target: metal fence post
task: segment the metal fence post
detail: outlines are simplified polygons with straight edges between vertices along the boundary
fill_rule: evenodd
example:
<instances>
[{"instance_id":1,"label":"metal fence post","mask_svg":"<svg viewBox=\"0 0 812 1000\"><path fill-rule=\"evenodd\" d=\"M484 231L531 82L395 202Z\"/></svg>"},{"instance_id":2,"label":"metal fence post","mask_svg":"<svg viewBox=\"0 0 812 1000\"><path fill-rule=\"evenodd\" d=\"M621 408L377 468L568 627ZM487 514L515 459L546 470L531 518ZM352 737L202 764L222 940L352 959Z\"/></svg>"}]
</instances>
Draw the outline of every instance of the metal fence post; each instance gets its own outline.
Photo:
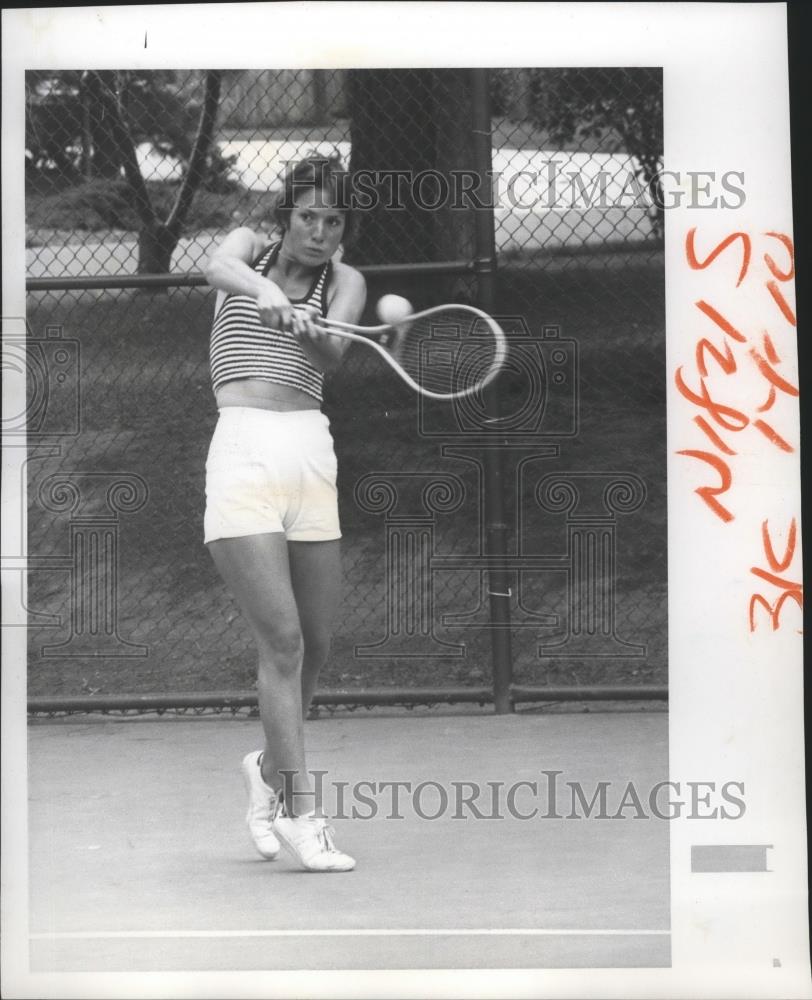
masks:
<instances>
[{"instance_id":1,"label":"metal fence post","mask_svg":"<svg viewBox=\"0 0 812 1000\"><path fill-rule=\"evenodd\" d=\"M488 588L491 618L490 623L494 701L496 714L505 714L513 711L511 692L512 665L509 574L504 564L507 550L504 493L503 461L500 447L484 447L483 452L485 520L485 552L490 557L495 557L495 564L488 571ZM486 204L490 203L492 168L490 91L488 69L474 69L471 73L472 97L472 122L474 167L479 176L479 191L488 193ZM475 210L475 267L478 307L489 313L494 312L496 255L493 207ZM486 392L486 404L489 422L498 421L500 413L498 378Z\"/></svg>"}]
</instances>

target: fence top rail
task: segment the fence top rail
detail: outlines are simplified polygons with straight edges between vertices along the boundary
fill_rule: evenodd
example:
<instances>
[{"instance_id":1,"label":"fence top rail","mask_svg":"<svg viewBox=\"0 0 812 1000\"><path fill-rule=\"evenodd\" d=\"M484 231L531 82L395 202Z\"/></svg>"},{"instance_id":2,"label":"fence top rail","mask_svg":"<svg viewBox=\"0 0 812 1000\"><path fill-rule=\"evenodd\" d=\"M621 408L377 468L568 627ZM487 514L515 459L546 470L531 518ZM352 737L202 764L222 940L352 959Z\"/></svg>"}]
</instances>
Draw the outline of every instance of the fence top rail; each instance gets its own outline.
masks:
<instances>
[{"instance_id":1,"label":"fence top rail","mask_svg":"<svg viewBox=\"0 0 812 1000\"><path fill-rule=\"evenodd\" d=\"M119 275L63 277L30 277L26 279L26 290L30 292L80 290L187 287L202 287L208 285L205 276L199 272L185 273ZM467 274L481 268L482 261L454 260L453 261L376 265L359 265L358 270L368 277L380 277L402 275L439 274Z\"/></svg>"}]
</instances>

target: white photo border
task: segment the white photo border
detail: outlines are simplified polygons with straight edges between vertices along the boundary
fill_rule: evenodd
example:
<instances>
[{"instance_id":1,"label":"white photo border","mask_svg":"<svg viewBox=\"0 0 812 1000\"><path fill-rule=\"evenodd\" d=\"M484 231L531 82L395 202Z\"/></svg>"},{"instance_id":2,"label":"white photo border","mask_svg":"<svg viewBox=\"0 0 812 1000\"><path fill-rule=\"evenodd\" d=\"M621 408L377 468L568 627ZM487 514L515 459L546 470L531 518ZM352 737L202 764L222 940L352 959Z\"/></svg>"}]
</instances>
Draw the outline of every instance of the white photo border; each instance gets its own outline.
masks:
<instances>
[{"instance_id":1,"label":"white photo border","mask_svg":"<svg viewBox=\"0 0 812 1000\"><path fill-rule=\"evenodd\" d=\"M397 996L810 997L808 945L801 638L789 606L781 628L748 630L747 604L755 587L750 569L762 555L760 523L770 517L781 550L791 516L801 517L798 459L755 440L738 454L730 497L736 517L724 524L693 491L707 480L707 470L676 452L703 446L693 418L698 411L675 389L673 373L692 363L697 341L708 330L694 304L702 297L752 325L755 335L775 319L764 290L764 233L793 232L785 6L780 4L260 3L3 11L3 314L24 316L23 72L35 68L325 68L379 66L663 66L666 167L674 171L741 171L747 200L739 209L676 207L667 211L665 249L668 400L670 777L673 781L744 782L748 812L736 822L682 818L671 821L672 967L668 969L478 970L466 978L456 971L257 973L50 975L28 973L25 798L25 629L3 629L3 956L4 980L17 996ZM691 844L772 844L767 873L690 874ZM718 266L692 270L686 263L685 234L693 227L705 254L734 230L752 236L752 277L736 292L736 255L719 255ZM8 512L4 495L3 551L23 551L25 520ZM787 379L798 381L792 332L784 328L775 337ZM799 442L797 403L782 409L782 435ZM6 385L6 413L20 412L19 384ZM792 281L781 287L791 302Z\"/></svg>"}]
</instances>

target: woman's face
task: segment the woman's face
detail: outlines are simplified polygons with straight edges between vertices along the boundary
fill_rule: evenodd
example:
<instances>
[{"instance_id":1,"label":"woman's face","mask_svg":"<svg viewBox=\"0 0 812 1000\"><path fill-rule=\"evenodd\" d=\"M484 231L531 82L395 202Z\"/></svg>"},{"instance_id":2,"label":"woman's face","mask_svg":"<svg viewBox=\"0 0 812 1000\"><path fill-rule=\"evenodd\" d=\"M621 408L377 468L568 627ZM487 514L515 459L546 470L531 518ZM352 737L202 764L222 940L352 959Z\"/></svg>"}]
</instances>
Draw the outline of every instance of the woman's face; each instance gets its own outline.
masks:
<instances>
[{"instance_id":1,"label":"woman's face","mask_svg":"<svg viewBox=\"0 0 812 1000\"><path fill-rule=\"evenodd\" d=\"M345 224L344 214L336 208L328 205L326 192L311 188L297 196L289 217L288 229L285 234L285 248L288 254L307 266L313 267L322 265L331 258L338 248L344 232Z\"/></svg>"}]
</instances>

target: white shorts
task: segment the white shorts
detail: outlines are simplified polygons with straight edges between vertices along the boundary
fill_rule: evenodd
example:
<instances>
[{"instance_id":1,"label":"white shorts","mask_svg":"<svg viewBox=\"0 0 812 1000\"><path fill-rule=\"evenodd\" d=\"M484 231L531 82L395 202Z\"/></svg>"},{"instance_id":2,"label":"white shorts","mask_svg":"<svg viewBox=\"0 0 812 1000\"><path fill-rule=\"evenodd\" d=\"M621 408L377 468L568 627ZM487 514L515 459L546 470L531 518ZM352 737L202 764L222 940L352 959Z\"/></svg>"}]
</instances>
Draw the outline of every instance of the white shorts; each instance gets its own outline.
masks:
<instances>
[{"instance_id":1,"label":"white shorts","mask_svg":"<svg viewBox=\"0 0 812 1000\"><path fill-rule=\"evenodd\" d=\"M317 409L283 412L244 407L223 407L220 412L206 462L206 507L204 523L205 541L281 531L291 541L319 541L340 539L336 483L337 463L327 417Z\"/></svg>"}]
</instances>

